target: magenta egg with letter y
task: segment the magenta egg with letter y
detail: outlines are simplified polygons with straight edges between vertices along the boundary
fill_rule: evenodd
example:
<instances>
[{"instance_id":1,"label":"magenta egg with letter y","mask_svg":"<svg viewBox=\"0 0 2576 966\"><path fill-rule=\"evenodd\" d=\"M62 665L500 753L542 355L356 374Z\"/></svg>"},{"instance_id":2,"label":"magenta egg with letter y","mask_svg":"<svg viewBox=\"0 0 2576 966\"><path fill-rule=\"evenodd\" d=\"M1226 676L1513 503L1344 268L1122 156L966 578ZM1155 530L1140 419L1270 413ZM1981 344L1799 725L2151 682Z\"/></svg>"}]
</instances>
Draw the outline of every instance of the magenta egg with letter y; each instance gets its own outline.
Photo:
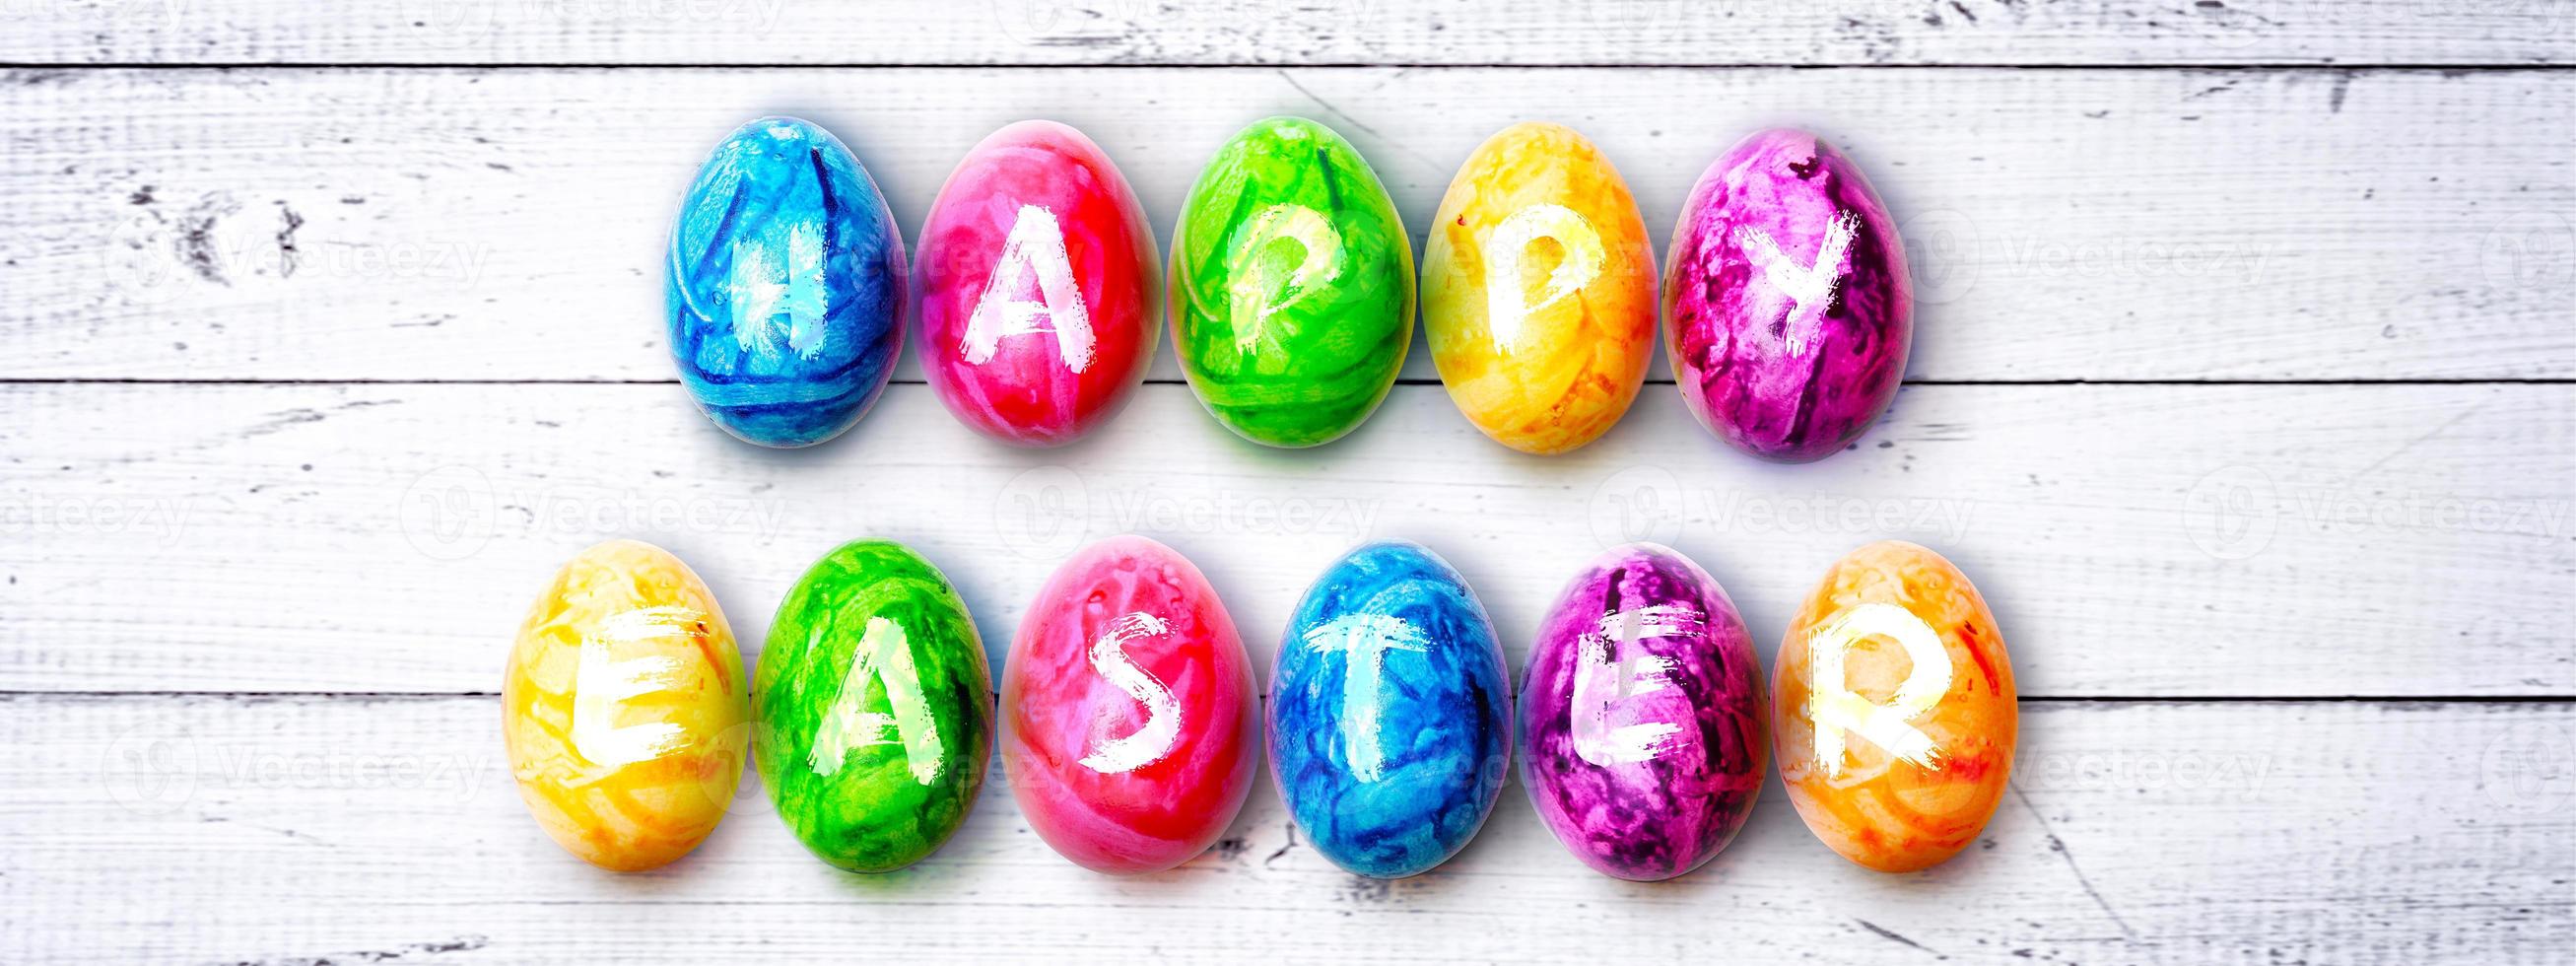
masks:
<instances>
[{"instance_id":1,"label":"magenta egg with letter y","mask_svg":"<svg viewBox=\"0 0 2576 966\"><path fill-rule=\"evenodd\" d=\"M962 159L934 201L921 234L915 265L919 295L915 347L927 379L945 406L968 426L994 439L1028 447L1069 444L1117 412L1140 383L1159 340L1158 261L1153 236L1136 195L1104 152L1076 129L1050 121L1025 121L1005 127L981 141Z\"/></svg>"},{"instance_id":2,"label":"magenta egg with letter y","mask_svg":"<svg viewBox=\"0 0 2576 966\"><path fill-rule=\"evenodd\" d=\"M1748 136L1713 162L1690 193L1674 231L1665 286L1666 346L1687 406L1700 423L1738 449L1773 461L1806 462L1823 458L1854 443L1890 405L1903 377L1913 329L1912 288L1895 222L1858 168L1842 153L1805 132L1773 128Z\"/></svg>"}]
</instances>

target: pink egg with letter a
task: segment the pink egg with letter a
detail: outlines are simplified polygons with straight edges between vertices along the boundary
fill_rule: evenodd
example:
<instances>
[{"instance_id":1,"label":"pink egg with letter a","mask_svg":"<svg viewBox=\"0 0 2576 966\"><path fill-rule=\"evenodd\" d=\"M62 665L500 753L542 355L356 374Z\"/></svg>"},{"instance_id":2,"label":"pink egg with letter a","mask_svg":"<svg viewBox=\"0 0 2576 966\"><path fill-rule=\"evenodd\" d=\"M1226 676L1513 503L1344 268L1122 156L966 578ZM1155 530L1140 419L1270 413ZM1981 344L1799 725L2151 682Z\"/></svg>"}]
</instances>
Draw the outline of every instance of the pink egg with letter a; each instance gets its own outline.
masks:
<instances>
[{"instance_id":1,"label":"pink egg with letter a","mask_svg":"<svg viewBox=\"0 0 2576 966\"><path fill-rule=\"evenodd\" d=\"M1178 552L1147 538L1123 535L1096 543L1075 554L1054 573L1024 615L1003 669L1000 704L1003 760L1019 808L1034 830L1059 853L1087 868L1113 874L1147 873L1175 867L1206 850L1238 815L1262 758L1258 698L1247 654L1223 604L1201 572Z\"/></svg>"},{"instance_id":2,"label":"pink egg with letter a","mask_svg":"<svg viewBox=\"0 0 2576 966\"><path fill-rule=\"evenodd\" d=\"M1158 262L1154 238L1135 194L1105 153L1078 130L1050 121L1023 121L991 134L966 154L934 200L919 240L915 266L918 301L914 345L928 381L947 408L964 423L989 437L1023 446L1059 446L1077 439L1121 408L1140 382L1159 339Z\"/></svg>"}]
</instances>

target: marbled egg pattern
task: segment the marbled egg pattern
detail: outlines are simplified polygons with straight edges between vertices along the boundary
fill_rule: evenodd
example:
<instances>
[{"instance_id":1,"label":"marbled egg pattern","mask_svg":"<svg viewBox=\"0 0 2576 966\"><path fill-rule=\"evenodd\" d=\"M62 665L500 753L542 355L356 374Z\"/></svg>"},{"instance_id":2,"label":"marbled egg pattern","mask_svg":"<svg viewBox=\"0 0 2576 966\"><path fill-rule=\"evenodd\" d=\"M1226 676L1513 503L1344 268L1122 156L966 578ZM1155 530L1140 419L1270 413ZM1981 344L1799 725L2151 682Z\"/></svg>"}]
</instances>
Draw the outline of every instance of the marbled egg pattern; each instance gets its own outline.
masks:
<instances>
[{"instance_id":1,"label":"marbled egg pattern","mask_svg":"<svg viewBox=\"0 0 2576 966\"><path fill-rule=\"evenodd\" d=\"M1739 449L1777 461L1810 461L1835 453L1859 438L1889 405L1902 381L1913 329L1911 283L1895 223L1855 164L1833 147L1797 130L1769 130L1750 135L1712 163L1691 192L1674 230L1666 285L1667 347L1684 401L1701 424Z\"/></svg>"},{"instance_id":2,"label":"marbled egg pattern","mask_svg":"<svg viewBox=\"0 0 2576 966\"><path fill-rule=\"evenodd\" d=\"M1089 545L1062 564L1026 610L1002 674L1003 757L1015 797L1031 827L1057 852L1094 871L1124 875L1176 867L1207 849L1233 820L1247 796L1259 762L1259 703L1247 655L1225 607L1200 571L1179 553L1145 537L1120 536Z\"/></svg>"},{"instance_id":3,"label":"marbled egg pattern","mask_svg":"<svg viewBox=\"0 0 2576 966\"><path fill-rule=\"evenodd\" d=\"M1332 442L1360 425L1384 399L1400 370L1411 340L1416 294L1410 235L1375 172L1351 143L1317 121L1285 116L1259 120L1231 138L1204 167L1183 206L1172 239L1170 315L1176 354L1195 394L1212 415L1236 434L1267 446L1302 447Z\"/></svg>"},{"instance_id":4,"label":"marbled egg pattern","mask_svg":"<svg viewBox=\"0 0 2576 966\"><path fill-rule=\"evenodd\" d=\"M1758 665L1747 630L1725 592L1697 565L1668 547L1632 543L1603 553L1569 583L1547 613L1532 646L1519 707L1530 796L1543 821L1575 856L1604 874L1632 880L1659 880L1690 872L1723 849L1741 829L1760 791L1769 758Z\"/></svg>"},{"instance_id":5,"label":"marbled egg pattern","mask_svg":"<svg viewBox=\"0 0 2576 966\"><path fill-rule=\"evenodd\" d=\"M1657 318L1652 253L1636 203L1615 167L1589 140L1565 126L1532 122L1509 127L1484 142L1461 167L1440 202L1423 256L1421 290L1428 341L1443 383L1462 414L1490 438L1523 452L1552 455L1584 446L1616 425L1639 391L1651 354Z\"/></svg>"},{"instance_id":6,"label":"marbled egg pattern","mask_svg":"<svg viewBox=\"0 0 2576 966\"><path fill-rule=\"evenodd\" d=\"M815 855L845 870L880 873L910 865L931 853L961 826L980 792L991 749L990 677L973 618L939 569L908 548L886 540L844 544L811 566L779 605L755 674L756 714L761 727L755 758L781 820Z\"/></svg>"},{"instance_id":7,"label":"marbled egg pattern","mask_svg":"<svg viewBox=\"0 0 2576 966\"><path fill-rule=\"evenodd\" d=\"M1431 551L1411 543L1379 542L1354 549L1322 573L1300 602L1281 642L1270 691L1268 739L1272 767L1293 817L1317 850L1348 871L1375 877L1406 877L1435 867L1466 845L1486 821L1506 776L1510 739L1508 674L1485 609L1459 574Z\"/></svg>"},{"instance_id":8,"label":"marbled egg pattern","mask_svg":"<svg viewBox=\"0 0 2576 966\"><path fill-rule=\"evenodd\" d=\"M927 216L917 250L917 355L937 396L962 422L989 437L1020 445L1056 447L1080 437L1121 409L1141 380L1159 340L1157 252L1141 205L1118 169L1098 146L1071 127L1048 121L1025 121L1000 129L972 148L943 185Z\"/></svg>"},{"instance_id":9,"label":"marbled egg pattern","mask_svg":"<svg viewBox=\"0 0 2576 966\"><path fill-rule=\"evenodd\" d=\"M1775 674L1776 749L1788 794L1809 829L1837 853L1863 866L1887 872L1913 871L1945 861L1976 840L2006 793L2018 737L2017 696L2009 654L1985 599L1954 564L1927 548L1900 541L1883 541L1858 548L1830 568L1787 628Z\"/></svg>"},{"instance_id":10,"label":"marbled egg pattern","mask_svg":"<svg viewBox=\"0 0 2576 966\"><path fill-rule=\"evenodd\" d=\"M775 447L808 446L839 435L863 416L888 381L899 348L907 288L903 240L872 178L842 143L823 129L795 118L767 117L742 126L713 151L679 209L667 257L668 340L683 383L702 409L725 430L748 442Z\"/></svg>"},{"instance_id":11,"label":"marbled egg pattern","mask_svg":"<svg viewBox=\"0 0 2576 966\"><path fill-rule=\"evenodd\" d=\"M590 547L566 563L529 609L512 648L502 691L503 728L509 761L523 799L546 833L567 851L604 868L629 872L665 865L695 848L725 816L737 786L750 733L747 687L734 637L706 584L678 558L651 544L619 539Z\"/></svg>"}]
</instances>

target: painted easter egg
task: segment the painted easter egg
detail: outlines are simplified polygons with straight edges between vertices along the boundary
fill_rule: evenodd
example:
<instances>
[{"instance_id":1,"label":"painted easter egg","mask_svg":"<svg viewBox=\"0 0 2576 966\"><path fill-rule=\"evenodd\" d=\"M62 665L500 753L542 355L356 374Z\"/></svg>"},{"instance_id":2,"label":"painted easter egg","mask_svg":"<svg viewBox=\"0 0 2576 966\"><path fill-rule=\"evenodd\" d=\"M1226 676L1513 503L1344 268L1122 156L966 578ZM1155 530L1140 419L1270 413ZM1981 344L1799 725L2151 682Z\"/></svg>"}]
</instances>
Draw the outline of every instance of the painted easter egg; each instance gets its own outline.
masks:
<instances>
[{"instance_id":1,"label":"painted easter egg","mask_svg":"<svg viewBox=\"0 0 2576 966\"><path fill-rule=\"evenodd\" d=\"M804 447L830 439L857 422L883 390L899 350L907 286L902 238L875 184L859 161L830 132L795 118L767 117L745 124L715 148L683 201L671 237L667 292L669 341L681 379L702 410L728 432L748 442L771 447Z\"/></svg>"},{"instance_id":2,"label":"painted easter egg","mask_svg":"<svg viewBox=\"0 0 2576 966\"><path fill-rule=\"evenodd\" d=\"M1329 128L1301 117L1273 117L1253 123L1224 145L1202 171L1185 203L1171 241L1170 313L1176 352L1192 389L1211 414L1239 436L1274 447L1305 447L1336 440L1363 422L1389 393L1410 343L1415 302L1411 240L1377 175L1351 144Z\"/></svg>"},{"instance_id":3,"label":"painted easter egg","mask_svg":"<svg viewBox=\"0 0 2576 966\"><path fill-rule=\"evenodd\" d=\"M1810 830L1841 856L1869 868L1895 873L1916 870L1944 862L1976 839L2005 794L2017 741L2017 698L2009 656L1990 609L1966 576L1938 553L1910 543L1886 541L1862 547L1833 565L1788 627L1775 672L1776 749L1787 793Z\"/></svg>"},{"instance_id":4,"label":"painted easter egg","mask_svg":"<svg viewBox=\"0 0 2576 966\"><path fill-rule=\"evenodd\" d=\"M1888 408L1902 380L1912 335L1912 287L1896 225L1860 170L1842 153L1805 132L1777 128L1752 134L1719 157L1700 178L1685 204L1672 238L1666 286L1667 349L1688 408L1701 424L1737 448L1768 459L1795 462L1818 460L1851 445Z\"/></svg>"},{"instance_id":5,"label":"painted easter egg","mask_svg":"<svg viewBox=\"0 0 2576 966\"><path fill-rule=\"evenodd\" d=\"M957 166L933 203L918 243L916 354L937 396L962 422L989 437L1018 445L1053 446L1069 443L1119 411L1140 382L1159 339L1157 253L1141 204L1105 152L1073 128L1049 121L1025 121L1000 129L975 146Z\"/></svg>"},{"instance_id":6,"label":"painted easter egg","mask_svg":"<svg viewBox=\"0 0 2576 966\"><path fill-rule=\"evenodd\" d=\"M1492 626L1481 603L1457 572L1430 550L1405 542L1379 542L1357 548L1330 566L1305 593L1281 642L1271 684L1267 735L1272 768L1293 818L1317 850L1340 867L1362 875L1389 878L1419 874L1449 859L1478 832L1499 796L1510 754L1509 679Z\"/></svg>"},{"instance_id":7,"label":"painted easter egg","mask_svg":"<svg viewBox=\"0 0 2576 966\"><path fill-rule=\"evenodd\" d=\"M1544 823L1580 861L1607 875L1642 882L1687 874L1719 853L1742 828L1762 787L1769 755L1758 663L1748 632L1725 591L1696 564L1668 547L1641 543L1616 547L1596 558L1567 585L1547 612L1532 646L1519 704L1523 754L1531 798Z\"/></svg>"},{"instance_id":8,"label":"painted easter egg","mask_svg":"<svg viewBox=\"0 0 2576 966\"><path fill-rule=\"evenodd\" d=\"M511 651L503 689L503 724L508 757L523 799L545 832L564 849L595 865L618 871L649 870L677 859L697 846L722 819L734 795L750 733L747 687L734 637L712 594L696 574L675 556L651 544L619 539L589 547L564 565L529 610Z\"/></svg>"},{"instance_id":9,"label":"painted easter egg","mask_svg":"<svg viewBox=\"0 0 2576 966\"><path fill-rule=\"evenodd\" d=\"M1259 758L1258 702L1247 656L1228 613L1200 571L1176 551L1141 536L1121 536L1090 545L1066 561L1043 587L1023 618L1003 670L1003 760L1019 807L1033 829L1060 854L1094 871L1118 874L1152 872L1179 865L1207 849L1237 815L1249 790Z\"/></svg>"},{"instance_id":10,"label":"painted easter egg","mask_svg":"<svg viewBox=\"0 0 2576 966\"><path fill-rule=\"evenodd\" d=\"M812 565L777 608L755 675L756 764L780 817L811 852L834 866L859 872L884 872L910 865L937 849L965 820L981 787L991 748L990 681L982 646L970 613L937 567L899 543L863 540L843 545Z\"/></svg>"},{"instance_id":11,"label":"painted easter egg","mask_svg":"<svg viewBox=\"0 0 2576 966\"><path fill-rule=\"evenodd\" d=\"M1432 225L1422 265L1424 316L1434 360L1453 401L1476 428L1509 447L1534 454L1560 453L1584 446L1614 425L1635 398L1651 356L1656 320L1652 254L1638 209L1620 175L1592 143L1568 127L1525 122L1496 133L1470 156L1449 186Z\"/></svg>"}]
</instances>

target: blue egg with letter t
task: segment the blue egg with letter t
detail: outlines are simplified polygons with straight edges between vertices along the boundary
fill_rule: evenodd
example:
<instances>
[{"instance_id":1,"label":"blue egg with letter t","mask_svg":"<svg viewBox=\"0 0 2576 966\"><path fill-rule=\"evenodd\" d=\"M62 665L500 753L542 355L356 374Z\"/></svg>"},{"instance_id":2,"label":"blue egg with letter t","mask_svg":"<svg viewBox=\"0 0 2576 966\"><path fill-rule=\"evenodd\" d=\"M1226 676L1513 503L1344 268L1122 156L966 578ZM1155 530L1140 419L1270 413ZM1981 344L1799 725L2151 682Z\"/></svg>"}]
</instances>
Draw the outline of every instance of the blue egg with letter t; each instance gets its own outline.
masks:
<instances>
[{"instance_id":1,"label":"blue egg with letter t","mask_svg":"<svg viewBox=\"0 0 2576 966\"><path fill-rule=\"evenodd\" d=\"M668 262L669 342L683 382L700 407L725 430L748 442L774 447L803 447L829 440L854 424L882 392L899 352L908 283L902 237L870 174L836 137L809 122L775 115L746 123L715 148L680 207L672 233Z\"/></svg>"},{"instance_id":2,"label":"blue egg with letter t","mask_svg":"<svg viewBox=\"0 0 2576 966\"><path fill-rule=\"evenodd\" d=\"M1355 549L1327 568L1302 598L1283 639L1272 678L1267 735L1271 766L1292 816L1322 854L1344 869L1370 877L1397 878L1431 870L1467 844L1490 815L1507 773L1511 738L1508 675L1488 614L1461 576L1435 553L1409 542L1376 542Z\"/></svg>"}]
</instances>

